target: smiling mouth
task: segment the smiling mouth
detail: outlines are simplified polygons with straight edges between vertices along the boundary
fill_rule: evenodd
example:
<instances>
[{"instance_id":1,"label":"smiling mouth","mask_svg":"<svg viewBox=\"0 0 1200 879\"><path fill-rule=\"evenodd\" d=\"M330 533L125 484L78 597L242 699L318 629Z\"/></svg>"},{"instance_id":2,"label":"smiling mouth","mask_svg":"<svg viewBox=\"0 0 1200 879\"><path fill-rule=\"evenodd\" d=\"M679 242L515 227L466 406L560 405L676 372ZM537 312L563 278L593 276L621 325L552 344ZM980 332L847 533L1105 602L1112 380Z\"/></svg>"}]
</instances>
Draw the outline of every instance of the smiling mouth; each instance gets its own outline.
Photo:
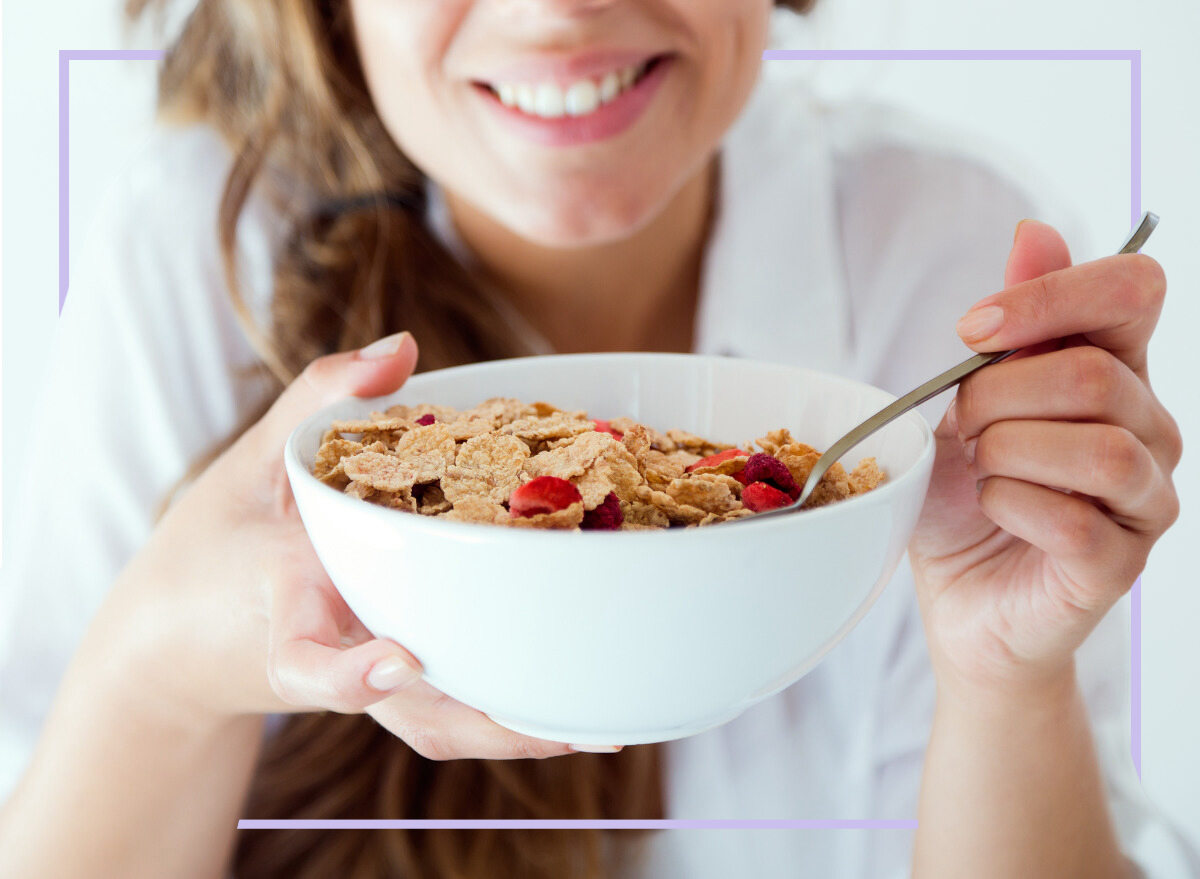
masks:
<instances>
[{"instance_id":1,"label":"smiling mouth","mask_svg":"<svg viewBox=\"0 0 1200 879\"><path fill-rule=\"evenodd\" d=\"M612 71L599 78L583 77L565 84L550 81L536 82L477 82L477 86L489 92L503 105L531 117L547 119L589 116L636 87L666 56L659 55L639 63Z\"/></svg>"}]
</instances>

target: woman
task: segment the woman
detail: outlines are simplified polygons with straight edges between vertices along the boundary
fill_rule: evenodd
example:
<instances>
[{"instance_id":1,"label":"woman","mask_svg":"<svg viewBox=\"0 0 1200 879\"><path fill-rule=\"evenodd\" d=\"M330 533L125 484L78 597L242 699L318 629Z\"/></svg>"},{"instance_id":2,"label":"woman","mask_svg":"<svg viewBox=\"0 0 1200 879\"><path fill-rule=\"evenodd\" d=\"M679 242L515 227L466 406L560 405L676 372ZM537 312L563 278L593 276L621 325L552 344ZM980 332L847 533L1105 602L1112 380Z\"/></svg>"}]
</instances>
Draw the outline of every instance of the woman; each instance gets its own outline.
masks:
<instances>
[{"instance_id":1,"label":"woman","mask_svg":"<svg viewBox=\"0 0 1200 879\"><path fill-rule=\"evenodd\" d=\"M674 744L597 755L507 732L420 681L418 661L398 644L371 638L328 584L297 519L277 453L292 426L330 399L388 393L421 368L548 350L692 350L791 360L903 389L962 356L961 342L937 331L997 284L1011 224L1032 212L1027 199L970 162L913 145L873 113L826 113L785 83L756 80L773 10L767 0L303 2L202 0L161 74L162 116L193 126L164 134L115 193L67 305L46 406L82 408L93 431L63 468L56 444L39 451L23 555L8 561L17 589L11 610L38 638L13 633L3 672L10 739L39 742L30 764L15 744L20 781L0 817L0 865L7 876L369 876L774 875L903 875L936 876L1128 876L1137 831L1153 823L1091 740L1085 693L1102 747L1111 741L1114 654L1076 668L1075 653L1140 571L1151 545L1174 519L1179 432L1147 386L1145 352L1166 285L1153 259L1130 256L1073 267L1061 236L1040 222L1020 225L1004 270L1004 287L969 310L957 330L978 351L1025 347L1029 353L971 378L941 422L931 500L911 544L913 592L904 573L864 623L811 676L724 728ZM233 843L236 817L911 817L920 787L919 831L870 837L665 834L638 841L586 833L246 834ZM154 503L197 459L193 482L156 524ZM75 650L43 728L47 686ZM45 552L56 529L69 551ZM295 714L265 731L264 715Z\"/></svg>"}]
</instances>

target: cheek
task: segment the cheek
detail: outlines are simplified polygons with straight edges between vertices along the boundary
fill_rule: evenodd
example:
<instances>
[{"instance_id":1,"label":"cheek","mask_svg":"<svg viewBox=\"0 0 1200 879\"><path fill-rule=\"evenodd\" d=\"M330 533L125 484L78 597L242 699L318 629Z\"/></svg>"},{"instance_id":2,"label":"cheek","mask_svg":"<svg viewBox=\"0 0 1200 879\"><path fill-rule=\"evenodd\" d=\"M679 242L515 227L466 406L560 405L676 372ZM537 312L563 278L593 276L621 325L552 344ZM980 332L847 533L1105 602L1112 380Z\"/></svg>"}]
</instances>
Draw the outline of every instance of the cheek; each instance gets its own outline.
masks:
<instances>
[{"instance_id":1,"label":"cheek","mask_svg":"<svg viewBox=\"0 0 1200 879\"><path fill-rule=\"evenodd\" d=\"M409 153L409 142L427 140L443 128L437 117L443 102L444 81L441 74L445 54L470 4L467 0L353 0L351 5L359 57L370 94L379 116L398 145Z\"/></svg>"},{"instance_id":2,"label":"cheek","mask_svg":"<svg viewBox=\"0 0 1200 879\"><path fill-rule=\"evenodd\" d=\"M695 4L696 28L701 45L696 77L704 106L698 117L707 125L728 126L738 115L755 83L762 63L761 56L767 44L771 3L758 0L730 3L723 0L700 0Z\"/></svg>"}]
</instances>

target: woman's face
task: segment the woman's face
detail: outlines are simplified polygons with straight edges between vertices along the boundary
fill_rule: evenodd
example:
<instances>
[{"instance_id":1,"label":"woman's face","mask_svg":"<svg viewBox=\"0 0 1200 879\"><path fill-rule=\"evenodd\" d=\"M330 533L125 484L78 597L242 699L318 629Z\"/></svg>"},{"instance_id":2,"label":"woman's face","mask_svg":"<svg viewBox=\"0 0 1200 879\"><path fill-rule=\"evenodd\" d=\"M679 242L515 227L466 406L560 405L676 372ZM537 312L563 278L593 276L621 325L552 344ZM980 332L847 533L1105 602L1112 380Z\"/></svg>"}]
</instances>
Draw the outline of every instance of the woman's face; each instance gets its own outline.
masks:
<instances>
[{"instance_id":1,"label":"woman's face","mask_svg":"<svg viewBox=\"0 0 1200 879\"><path fill-rule=\"evenodd\" d=\"M612 242L627 237L649 222L687 181L703 169L745 101L758 72L772 4L767 0L351 0L359 51L370 91L382 120L401 149L444 189L523 238L545 245L569 247Z\"/></svg>"}]
</instances>

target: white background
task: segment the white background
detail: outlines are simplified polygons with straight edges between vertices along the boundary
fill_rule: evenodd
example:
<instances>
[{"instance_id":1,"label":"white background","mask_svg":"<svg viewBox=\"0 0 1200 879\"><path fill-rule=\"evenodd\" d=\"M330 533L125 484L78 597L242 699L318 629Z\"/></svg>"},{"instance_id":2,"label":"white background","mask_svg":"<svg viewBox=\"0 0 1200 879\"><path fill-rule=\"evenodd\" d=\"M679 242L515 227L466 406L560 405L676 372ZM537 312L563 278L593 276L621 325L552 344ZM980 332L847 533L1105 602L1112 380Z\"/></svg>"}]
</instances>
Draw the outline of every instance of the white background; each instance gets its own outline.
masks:
<instances>
[{"instance_id":1,"label":"white background","mask_svg":"<svg viewBox=\"0 0 1200 879\"><path fill-rule=\"evenodd\" d=\"M1141 49L1143 66L1143 206L1164 218L1147 250L1164 264L1172 287L1150 355L1155 389L1180 422L1189 451L1176 476L1184 507L1179 523L1157 546L1144 575L1143 780L1154 801L1200 842L1200 687L1200 591L1194 588L1192 551L1200 530L1200 468L1195 447L1200 438L1195 332L1200 323L1200 271L1194 242L1200 241L1200 173L1196 172L1200 78L1200 5L1193 0L1146 0L1138 5L1113 0L899 0L824 0L794 48ZM1084 233L1071 242L1077 260L1115 251L1130 224L1129 65L1123 62L804 62L821 92L834 98L868 96L899 103L965 130L983 152L1084 219ZM56 320L58 281L58 49L160 48L153 36L123 37L117 3L110 0L42 0L9 5L3 30L3 234L3 511L10 523L37 379ZM81 242L98 198L145 138L151 118L154 64L147 62L74 62L71 80L71 251Z\"/></svg>"}]
</instances>

